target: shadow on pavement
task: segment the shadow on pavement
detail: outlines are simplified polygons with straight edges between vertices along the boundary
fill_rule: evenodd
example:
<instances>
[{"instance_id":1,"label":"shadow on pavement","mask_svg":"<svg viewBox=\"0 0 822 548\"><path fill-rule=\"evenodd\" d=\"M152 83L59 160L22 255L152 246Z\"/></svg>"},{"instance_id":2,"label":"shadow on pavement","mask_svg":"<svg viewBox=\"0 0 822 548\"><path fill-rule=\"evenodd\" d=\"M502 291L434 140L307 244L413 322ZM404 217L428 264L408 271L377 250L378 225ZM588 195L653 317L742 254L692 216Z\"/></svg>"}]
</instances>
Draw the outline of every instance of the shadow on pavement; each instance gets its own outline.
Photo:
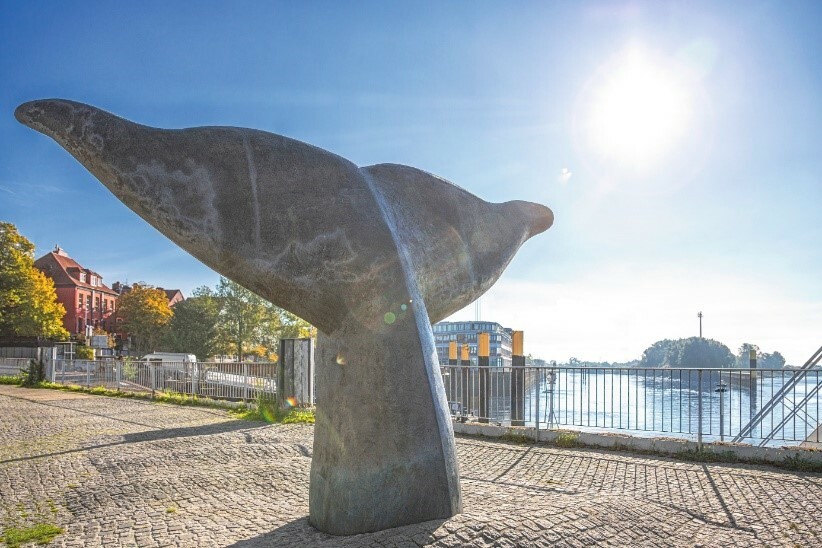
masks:
<instances>
[{"instance_id":1,"label":"shadow on pavement","mask_svg":"<svg viewBox=\"0 0 822 548\"><path fill-rule=\"evenodd\" d=\"M279 546L321 547L380 545L392 546L410 542L419 545L434 543L436 539L433 534L446 520L441 519L389 529L372 533L348 536L334 536L319 531L309 524L307 516L288 523L268 533L230 545L233 548L257 548Z\"/></svg>"},{"instance_id":2,"label":"shadow on pavement","mask_svg":"<svg viewBox=\"0 0 822 548\"><path fill-rule=\"evenodd\" d=\"M56 456L89 451L96 449L136 443L157 441L166 439L213 435L225 433L247 431L270 426L265 423L240 420L232 420L197 426L174 428L157 428L142 432L122 434L122 440L113 442L85 446L67 450L15 458L0 461L0 464L11 463L32 460L40 458Z\"/></svg>"}]
</instances>

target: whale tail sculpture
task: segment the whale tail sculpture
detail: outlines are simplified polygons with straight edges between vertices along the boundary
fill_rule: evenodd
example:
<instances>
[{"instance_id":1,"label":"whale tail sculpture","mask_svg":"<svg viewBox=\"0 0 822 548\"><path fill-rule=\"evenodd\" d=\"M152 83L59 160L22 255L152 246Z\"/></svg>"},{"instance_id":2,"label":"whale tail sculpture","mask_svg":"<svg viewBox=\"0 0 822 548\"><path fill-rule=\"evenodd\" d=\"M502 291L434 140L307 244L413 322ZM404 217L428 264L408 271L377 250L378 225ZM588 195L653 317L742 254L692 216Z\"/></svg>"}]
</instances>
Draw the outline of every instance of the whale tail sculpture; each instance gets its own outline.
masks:
<instances>
[{"instance_id":1,"label":"whale tail sculpture","mask_svg":"<svg viewBox=\"0 0 822 548\"><path fill-rule=\"evenodd\" d=\"M136 124L89 105L54 99L24 103L14 113L20 122L53 138L138 215L208 266L272 302L303 317L318 328L317 411L310 491L310 522L320 529L333 534L355 534L450 516L462 509L452 424L439 371L431 325L475 300L496 281L524 241L550 227L554 216L549 208L528 202L489 203L440 178L408 166L384 164L360 168L341 157L296 140L252 129L217 127L164 130Z\"/></svg>"}]
</instances>

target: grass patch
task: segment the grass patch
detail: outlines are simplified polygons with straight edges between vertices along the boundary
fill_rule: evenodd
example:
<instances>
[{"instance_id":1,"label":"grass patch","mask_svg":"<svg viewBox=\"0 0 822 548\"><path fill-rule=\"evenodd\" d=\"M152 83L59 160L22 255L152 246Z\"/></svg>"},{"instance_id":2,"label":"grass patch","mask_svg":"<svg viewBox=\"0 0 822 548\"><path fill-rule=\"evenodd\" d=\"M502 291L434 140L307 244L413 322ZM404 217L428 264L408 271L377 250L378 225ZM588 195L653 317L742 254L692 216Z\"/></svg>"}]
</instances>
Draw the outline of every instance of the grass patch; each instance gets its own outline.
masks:
<instances>
[{"instance_id":1,"label":"grass patch","mask_svg":"<svg viewBox=\"0 0 822 548\"><path fill-rule=\"evenodd\" d=\"M502 441L510 442L520 444L532 444L536 442L530 437L525 435L512 432L507 432L498 438L498 439Z\"/></svg>"},{"instance_id":2,"label":"grass patch","mask_svg":"<svg viewBox=\"0 0 822 548\"><path fill-rule=\"evenodd\" d=\"M822 472L822 463L813 462L797 452L794 456L788 456L783 459L782 463L782 467L790 470L804 472L815 472L819 473Z\"/></svg>"},{"instance_id":3,"label":"grass patch","mask_svg":"<svg viewBox=\"0 0 822 548\"><path fill-rule=\"evenodd\" d=\"M35 543L39 545L49 544L55 537L63 533L63 529L52 524L46 523L38 523L28 527L9 527L4 530L2 538L3 542L10 548L17 548L28 543Z\"/></svg>"},{"instance_id":4,"label":"grass patch","mask_svg":"<svg viewBox=\"0 0 822 548\"><path fill-rule=\"evenodd\" d=\"M561 431L557 433L557 436L554 441L555 445L562 447L568 448L581 447L582 445L579 441L579 433L575 432Z\"/></svg>"},{"instance_id":5,"label":"grass patch","mask_svg":"<svg viewBox=\"0 0 822 548\"><path fill-rule=\"evenodd\" d=\"M269 423L296 424L315 424L315 414L313 409L307 408L294 407L286 409L279 409L276 402L276 398L269 394L260 394L254 406L248 408L229 411L234 417L245 420L259 421Z\"/></svg>"},{"instance_id":6,"label":"grass patch","mask_svg":"<svg viewBox=\"0 0 822 548\"><path fill-rule=\"evenodd\" d=\"M66 385L44 381L33 386L33 388L51 389L72 392L119 398L135 399L186 406L195 406L224 409L226 408L233 409L243 405L241 403L203 398L193 395L170 391L155 391L154 395L148 392L128 392L109 389L101 386L90 388L83 386L70 384Z\"/></svg>"},{"instance_id":7,"label":"grass patch","mask_svg":"<svg viewBox=\"0 0 822 548\"><path fill-rule=\"evenodd\" d=\"M21 385L25 378L21 375L0 375L0 385Z\"/></svg>"},{"instance_id":8,"label":"grass patch","mask_svg":"<svg viewBox=\"0 0 822 548\"><path fill-rule=\"evenodd\" d=\"M736 454L731 451L713 451L702 449L704 450L684 451L675 453L674 457L679 460L698 462L714 462L735 463L740 461Z\"/></svg>"},{"instance_id":9,"label":"grass patch","mask_svg":"<svg viewBox=\"0 0 822 548\"><path fill-rule=\"evenodd\" d=\"M281 410L277 406L275 397L269 394L262 394L258 397L255 406L248 407L242 403L217 400L171 391L155 391L154 395L148 393L126 392L109 389L99 386L91 388L78 385L66 385L45 381L38 383L33 387L89 394L110 397L129 398L175 405L227 409L233 417L244 420L260 421L270 423L295 424L315 424L315 415L313 409L297 407Z\"/></svg>"},{"instance_id":10,"label":"grass patch","mask_svg":"<svg viewBox=\"0 0 822 548\"><path fill-rule=\"evenodd\" d=\"M2 531L0 535L0 544L4 544L9 548L16 548L33 543L40 545L47 544L57 536L63 533L63 529L49 522L56 517L59 511L53 499L47 499L43 501L25 503L21 502L12 507L5 507L7 516L2 525Z\"/></svg>"}]
</instances>

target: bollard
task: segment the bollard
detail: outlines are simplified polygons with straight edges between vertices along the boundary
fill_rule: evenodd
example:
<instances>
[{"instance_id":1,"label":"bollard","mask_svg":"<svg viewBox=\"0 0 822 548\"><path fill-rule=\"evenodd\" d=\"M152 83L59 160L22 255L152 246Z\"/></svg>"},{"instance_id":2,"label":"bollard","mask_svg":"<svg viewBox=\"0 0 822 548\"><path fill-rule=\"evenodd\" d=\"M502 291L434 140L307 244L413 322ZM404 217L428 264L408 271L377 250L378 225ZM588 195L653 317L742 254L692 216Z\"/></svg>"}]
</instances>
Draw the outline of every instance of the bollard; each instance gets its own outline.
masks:
<instances>
[{"instance_id":1,"label":"bollard","mask_svg":"<svg viewBox=\"0 0 822 548\"><path fill-rule=\"evenodd\" d=\"M478 333L478 358L479 410L479 423L489 423L489 408L488 403L489 393L489 366L490 344L490 333Z\"/></svg>"},{"instance_id":2,"label":"bollard","mask_svg":"<svg viewBox=\"0 0 822 548\"><path fill-rule=\"evenodd\" d=\"M755 349L749 349L749 361L751 372L750 371L751 379L757 379L757 357Z\"/></svg>"},{"instance_id":3,"label":"bollard","mask_svg":"<svg viewBox=\"0 0 822 548\"><path fill-rule=\"evenodd\" d=\"M524 426L524 408L525 374L524 370L525 364L525 359L523 347L524 340L524 335L523 331L514 331L512 335L512 360L511 385L511 426Z\"/></svg>"},{"instance_id":4,"label":"bollard","mask_svg":"<svg viewBox=\"0 0 822 548\"><path fill-rule=\"evenodd\" d=\"M449 341L448 358L448 366L445 370L443 377L448 377L447 385L445 382L445 378L443 378L446 390L446 395L450 407L450 402L458 400L458 397L454 389L454 385L456 374L456 369L455 367L458 363L457 358L458 350L456 341Z\"/></svg>"},{"instance_id":5,"label":"bollard","mask_svg":"<svg viewBox=\"0 0 822 548\"><path fill-rule=\"evenodd\" d=\"M460 395L462 404L463 422L471 410L470 391L470 348L468 344L463 344L461 350L460 384Z\"/></svg>"}]
</instances>

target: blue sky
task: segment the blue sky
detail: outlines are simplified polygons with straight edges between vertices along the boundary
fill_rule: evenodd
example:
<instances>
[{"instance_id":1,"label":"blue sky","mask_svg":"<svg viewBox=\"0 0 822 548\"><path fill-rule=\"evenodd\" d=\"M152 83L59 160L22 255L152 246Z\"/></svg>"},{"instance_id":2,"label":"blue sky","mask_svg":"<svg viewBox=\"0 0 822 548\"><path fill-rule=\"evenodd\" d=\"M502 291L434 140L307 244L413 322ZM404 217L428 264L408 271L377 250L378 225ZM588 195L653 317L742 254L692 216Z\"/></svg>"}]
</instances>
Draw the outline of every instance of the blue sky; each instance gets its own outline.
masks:
<instances>
[{"instance_id":1,"label":"blue sky","mask_svg":"<svg viewBox=\"0 0 822 548\"><path fill-rule=\"evenodd\" d=\"M790 363L801 364L822 342L822 148L822 36L818 31L822 5L814 2L450 2L140 2L61 3L1 1L0 12L0 219L15 223L43 254L58 243L82 264L98 271L106 281L142 281L189 292L198 285L214 285L218 277L128 210L53 141L15 122L12 112L20 102L54 96L86 102L141 123L163 127L222 125L253 127L307 141L363 165L386 162L410 164L446 178L490 202L524 198L553 208L557 222L548 232L526 243L496 286L482 300L483 317L526 332L526 351L548 359L628 360L657 339L697 335L697 311L704 312L704 333L735 349L744 341L782 352ZM473 318L473 306L453 318Z\"/></svg>"}]
</instances>

